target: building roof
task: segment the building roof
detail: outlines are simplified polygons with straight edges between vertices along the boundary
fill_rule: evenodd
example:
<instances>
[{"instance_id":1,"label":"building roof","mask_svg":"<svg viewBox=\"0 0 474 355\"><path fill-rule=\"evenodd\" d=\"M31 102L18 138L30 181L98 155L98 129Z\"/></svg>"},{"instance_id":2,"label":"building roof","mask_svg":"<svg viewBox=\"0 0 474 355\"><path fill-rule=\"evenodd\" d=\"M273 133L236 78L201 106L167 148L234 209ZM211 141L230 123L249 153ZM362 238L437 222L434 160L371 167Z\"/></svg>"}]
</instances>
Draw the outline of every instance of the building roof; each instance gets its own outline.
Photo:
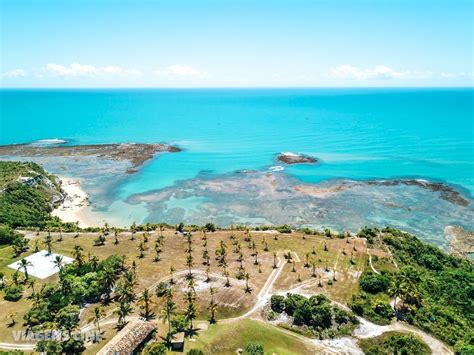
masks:
<instances>
[{"instance_id":1,"label":"building roof","mask_svg":"<svg viewBox=\"0 0 474 355\"><path fill-rule=\"evenodd\" d=\"M111 339L97 354L100 355L120 355L131 354L150 334L155 328L154 324L151 322L139 320L135 320L130 322Z\"/></svg>"},{"instance_id":2,"label":"building roof","mask_svg":"<svg viewBox=\"0 0 474 355\"><path fill-rule=\"evenodd\" d=\"M183 332L178 333L174 334L171 340L172 343L183 343L184 341L184 337L185 333Z\"/></svg>"}]
</instances>

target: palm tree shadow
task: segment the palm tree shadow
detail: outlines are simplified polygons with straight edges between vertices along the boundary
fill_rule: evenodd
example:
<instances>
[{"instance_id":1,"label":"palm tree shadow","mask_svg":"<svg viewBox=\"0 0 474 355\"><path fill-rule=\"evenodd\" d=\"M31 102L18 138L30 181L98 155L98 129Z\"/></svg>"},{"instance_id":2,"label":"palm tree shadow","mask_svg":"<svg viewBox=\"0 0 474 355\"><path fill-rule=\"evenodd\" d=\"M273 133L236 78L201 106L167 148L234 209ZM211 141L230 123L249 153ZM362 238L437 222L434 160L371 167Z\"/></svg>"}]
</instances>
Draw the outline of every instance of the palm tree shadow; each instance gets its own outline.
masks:
<instances>
[{"instance_id":1,"label":"palm tree shadow","mask_svg":"<svg viewBox=\"0 0 474 355\"><path fill-rule=\"evenodd\" d=\"M190 337L190 338L198 334L198 332L202 329L194 327L196 328L188 329L186 332L186 336Z\"/></svg>"},{"instance_id":2,"label":"palm tree shadow","mask_svg":"<svg viewBox=\"0 0 474 355\"><path fill-rule=\"evenodd\" d=\"M115 329L118 331L122 330L128 323L128 322L123 323L125 324L118 324L114 326L114 330Z\"/></svg>"},{"instance_id":3,"label":"palm tree shadow","mask_svg":"<svg viewBox=\"0 0 474 355\"><path fill-rule=\"evenodd\" d=\"M148 321L156 319L156 313L152 312L150 313L149 313L147 321L148 319ZM143 317L141 318L146 319L145 315L144 313L140 313L140 317Z\"/></svg>"}]
</instances>

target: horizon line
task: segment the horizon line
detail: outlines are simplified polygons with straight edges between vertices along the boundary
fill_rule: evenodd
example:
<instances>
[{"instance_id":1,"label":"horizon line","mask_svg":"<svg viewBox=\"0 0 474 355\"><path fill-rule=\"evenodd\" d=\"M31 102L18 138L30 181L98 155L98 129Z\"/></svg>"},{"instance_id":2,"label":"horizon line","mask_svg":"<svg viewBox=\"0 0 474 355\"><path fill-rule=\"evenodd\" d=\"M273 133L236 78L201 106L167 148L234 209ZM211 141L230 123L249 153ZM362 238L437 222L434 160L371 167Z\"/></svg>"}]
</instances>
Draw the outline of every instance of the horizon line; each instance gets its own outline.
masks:
<instances>
[{"instance_id":1,"label":"horizon line","mask_svg":"<svg viewBox=\"0 0 474 355\"><path fill-rule=\"evenodd\" d=\"M141 86L105 87L0 87L0 91L5 90L147 90L209 90L220 89L235 90L242 89L246 90L253 89L273 89L277 90L282 89L474 89L474 84L471 86L462 85L458 86L214 86L210 87L202 86L198 87L190 86L175 87L163 86Z\"/></svg>"}]
</instances>

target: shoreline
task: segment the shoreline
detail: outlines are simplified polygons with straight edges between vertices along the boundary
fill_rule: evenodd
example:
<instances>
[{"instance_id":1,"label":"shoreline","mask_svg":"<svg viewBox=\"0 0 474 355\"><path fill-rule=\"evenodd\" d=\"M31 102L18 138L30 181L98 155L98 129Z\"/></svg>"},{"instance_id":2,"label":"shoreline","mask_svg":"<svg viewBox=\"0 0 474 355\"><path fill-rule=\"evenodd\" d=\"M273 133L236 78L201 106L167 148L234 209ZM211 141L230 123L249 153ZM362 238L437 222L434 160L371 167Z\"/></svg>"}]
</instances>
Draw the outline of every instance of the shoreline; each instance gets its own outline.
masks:
<instances>
[{"instance_id":1,"label":"shoreline","mask_svg":"<svg viewBox=\"0 0 474 355\"><path fill-rule=\"evenodd\" d=\"M81 228L85 228L93 226L98 226L100 221L90 215L90 203L88 194L82 189L80 180L63 176L58 176L61 182L61 188L64 193L64 200L57 208L52 211L51 215L59 218L64 222L78 222L78 226Z\"/></svg>"}]
</instances>

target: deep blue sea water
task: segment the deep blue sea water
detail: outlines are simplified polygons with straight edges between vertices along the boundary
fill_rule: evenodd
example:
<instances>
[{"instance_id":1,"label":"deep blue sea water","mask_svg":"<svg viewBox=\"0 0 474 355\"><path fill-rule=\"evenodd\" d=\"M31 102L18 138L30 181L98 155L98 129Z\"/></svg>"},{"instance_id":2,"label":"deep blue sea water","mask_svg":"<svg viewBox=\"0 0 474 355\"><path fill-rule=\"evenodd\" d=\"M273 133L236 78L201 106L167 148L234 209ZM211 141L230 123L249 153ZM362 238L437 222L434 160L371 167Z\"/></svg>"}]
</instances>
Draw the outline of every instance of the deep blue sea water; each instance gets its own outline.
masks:
<instances>
[{"instance_id":1,"label":"deep blue sea water","mask_svg":"<svg viewBox=\"0 0 474 355\"><path fill-rule=\"evenodd\" d=\"M179 145L184 151L177 154L166 154L146 164L139 173L120 183L114 193L114 198L124 200L132 194L171 187L177 182L194 178L202 172L217 176L241 170L263 170L276 165L275 155L280 152L294 152L312 155L320 159L322 164L285 167L284 174L304 182L315 183L332 179L346 178L359 180L401 177L416 177L451 184L468 196L474 193L474 89L275 89L105 90L0 90L0 144L6 144L30 142L47 138L61 138L75 144L130 142L165 142Z\"/></svg>"}]
</instances>

